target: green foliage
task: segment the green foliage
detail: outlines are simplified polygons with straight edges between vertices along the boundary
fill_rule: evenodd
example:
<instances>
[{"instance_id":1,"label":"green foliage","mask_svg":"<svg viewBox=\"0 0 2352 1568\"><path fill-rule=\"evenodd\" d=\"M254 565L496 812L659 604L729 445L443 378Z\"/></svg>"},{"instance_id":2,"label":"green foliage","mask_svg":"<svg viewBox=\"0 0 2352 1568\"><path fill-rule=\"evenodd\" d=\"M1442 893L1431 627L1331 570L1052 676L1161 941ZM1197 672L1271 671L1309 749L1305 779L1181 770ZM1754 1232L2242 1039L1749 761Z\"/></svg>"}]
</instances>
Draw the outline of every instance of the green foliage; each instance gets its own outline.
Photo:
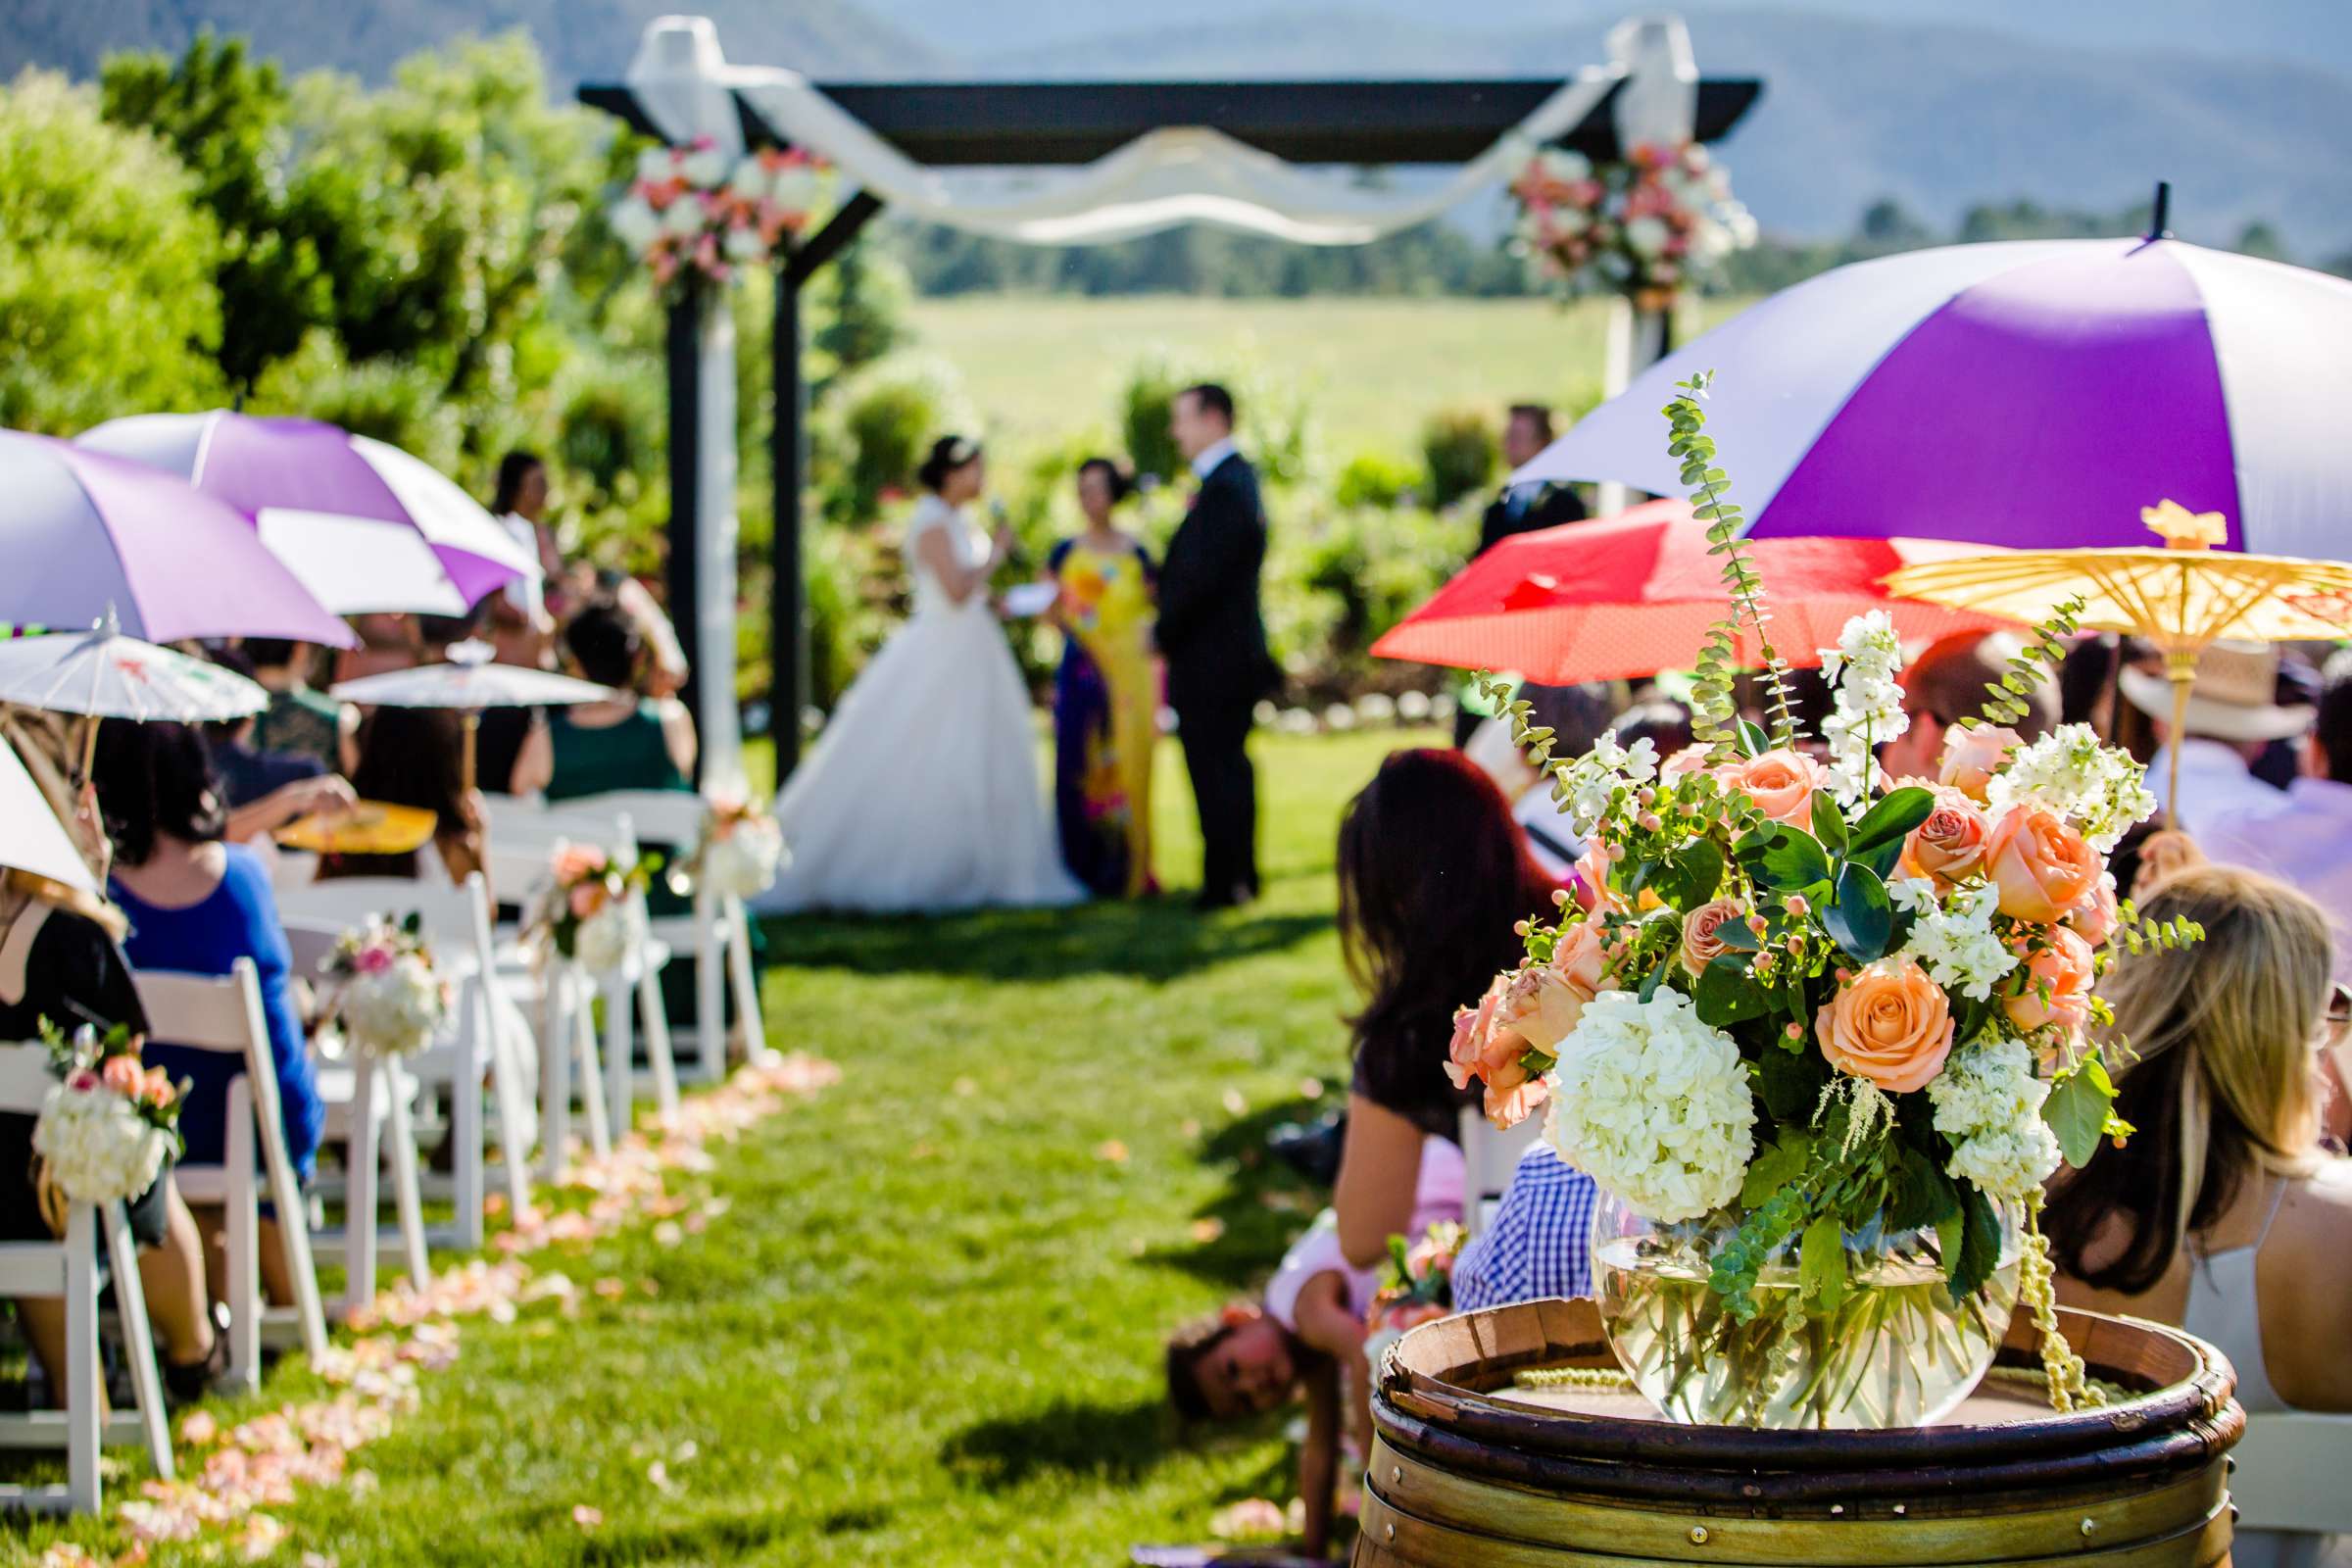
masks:
<instances>
[{"instance_id":1,"label":"green foliage","mask_svg":"<svg viewBox=\"0 0 2352 1568\"><path fill-rule=\"evenodd\" d=\"M1237 434L1266 482L1296 483L1307 478L1315 455L1311 412L1306 402L1282 379L1253 365L1229 363L1163 348L1146 353L1132 368L1122 390L1117 423L1121 439L1137 472L1174 483L1187 477L1186 464L1168 431L1174 397L1189 385L1210 380L1226 386L1236 400Z\"/></svg>"},{"instance_id":2,"label":"green foliage","mask_svg":"<svg viewBox=\"0 0 2352 1568\"><path fill-rule=\"evenodd\" d=\"M1731 616L1711 626L1701 645L1691 691L1693 736L1710 743L1730 738L1737 718L1732 681L1739 662L1739 622L1744 620L1754 636L1764 668L1771 745L1782 748L1793 743L1794 723L1786 682L1787 666L1771 643L1763 587L1741 540L1741 510L1728 500L1728 473L1715 465L1716 445L1704 432L1706 417L1698 401L1706 396L1714 372L1706 370L1678 385L1682 393L1662 410L1672 429L1667 450L1682 463L1680 479L1690 491L1694 514L1706 523L1710 554L1722 562L1722 577L1731 600Z\"/></svg>"},{"instance_id":3,"label":"green foliage","mask_svg":"<svg viewBox=\"0 0 2352 1568\"><path fill-rule=\"evenodd\" d=\"M1432 505L1442 509L1487 487L1501 460L1499 441L1489 415L1479 409L1450 409L1435 412L1424 422L1421 447L1429 475Z\"/></svg>"},{"instance_id":4,"label":"green foliage","mask_svg":"<svg viewBox=\"0 0 2352 1568\"><path fill-rule=\"evenodd\" d=\"M1392 508L1408 501L1420 488L1424 475L1409 463L1378 451L1362 451L1350 458L1341 470L1334 485L1334 499L1341 508Z\"/></svg>"},{"instance_id":5,"label":"green foliage","mask_svg":"<svg viewBox=\"0 0 2352 1568\"><path fill-rule=\"evenodd\" d=\"M2156 921L2141 915L2134 904L2128 899L2119 902L2119 919L2109 944L2121 943L2132 955L2180 949L2203 940L2205 933L2198 922L2180 917L2165 921Z\"/></svg>"},{"instance_id":6,"label":"green foliage","mask_svg":"<svg viewBox=\"0 0 2352 1568\"><path fill-rule=\"evenodd\" d=\"M2069 1165L2080 1169L2094 1155L2103 1138L2128 1136L2131 1129L2114 1115L2116 1088L2100 1054L2093 1050L2057 1076L2042 1106L2042 1117L2050 1127Z\"/></svg>"},{"instance_id":7,"label":"green foliage","mask_svg":"<svg viewBox=\"0 0 2352 1568\"><path fill-rule=\"evenodd\" d=\"M1986 685L1987 698L1983 710L1984 717L1995 725L2015 725L2031 717L2033 710L2026 699L2061 665L2083 608L2083 600L2079 595L2062 603L2047 619L2035 627L2028 645L2009 660L1999 679Z\"/></svg>"},{"instance_id":8,"label":"green foliage","mask_svg":"<svg viewBox=\"0 0 2352 1568\"><path fill-rule=\"evenodd\" d=\"M67 435L122 412L203 407L220 399L220 381L213 358L221 338L220 298L212 276L220 249L217 225L193 204L195 180L153 138L104 122L95 94L55 74L27 71L0 93L0 425Z\"/></svg>"},{"instance_id":9,"label":"green foliage","mask_svg":"<svg viewBox=\"0 0 2352 1568\"><path fill-rule=\"evenodd\" d=\"M1873 870L1858 861L1846 860L1838 865L1834 884L1834 902L1820 911L1822 925L1848 955L1858 962L1870 963L1886 954L1893 929L1893 909L1885 884Z\"/></svg>"},{"instance_id":10,"label":"green foliage","mask_svg":"<svg viewBox=\"0 0 2352 1568\"><path fill-rule=\"evenodd\" d=\"M839 400L838 482L827 487L822 503L826 516L838 522L866 522L876 517L885 492L909 490L915 485L915 471L933 441L952 428L949 414L954 404L951 376L927 365L885 368L848 383Z\"/></svg>"}]
</instances>

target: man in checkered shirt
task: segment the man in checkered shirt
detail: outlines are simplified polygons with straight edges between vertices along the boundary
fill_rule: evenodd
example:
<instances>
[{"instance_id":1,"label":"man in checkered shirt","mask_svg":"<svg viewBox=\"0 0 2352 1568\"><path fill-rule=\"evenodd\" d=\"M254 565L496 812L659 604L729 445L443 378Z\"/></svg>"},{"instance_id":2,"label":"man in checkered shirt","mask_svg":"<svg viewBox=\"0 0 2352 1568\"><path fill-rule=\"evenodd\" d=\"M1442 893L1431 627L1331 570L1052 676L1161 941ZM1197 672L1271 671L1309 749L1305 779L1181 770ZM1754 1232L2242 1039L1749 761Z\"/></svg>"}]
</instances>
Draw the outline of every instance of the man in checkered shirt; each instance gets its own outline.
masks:
<instances>
[{"instance_id":1,"label":"man in checkered shirt","mask_svg":"<svg viewBox=\"0 0 2352 1568\"><path fill-rule=\"evenodd\" d=\"M1591 1178L1567 1164L1547 1143L1538 1139L1521 1157L1491 1223L1467 1246L1452 1273L1455 1309L1469 1311L1537 1299L1590 1296L1592 1289L1588 1240L1598 1190Z\"/></svg>"}]
</instances>

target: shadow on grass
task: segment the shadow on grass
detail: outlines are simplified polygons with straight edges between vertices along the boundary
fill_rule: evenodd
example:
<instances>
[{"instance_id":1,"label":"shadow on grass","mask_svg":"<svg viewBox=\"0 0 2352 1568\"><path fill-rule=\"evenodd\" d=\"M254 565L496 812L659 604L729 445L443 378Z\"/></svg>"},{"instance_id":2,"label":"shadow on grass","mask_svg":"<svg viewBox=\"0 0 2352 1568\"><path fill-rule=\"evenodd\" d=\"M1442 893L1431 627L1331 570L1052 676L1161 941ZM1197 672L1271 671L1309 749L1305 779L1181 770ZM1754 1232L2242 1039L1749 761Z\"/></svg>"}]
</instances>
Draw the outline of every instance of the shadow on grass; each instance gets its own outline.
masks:
<instances>
[{"instance_id":1,"label":"shadow on grass","mask_svg":"<svg viewBox=\"0 0 2352 1568\"><path fill-rule=\"evenodd\" d=\"M1214 1239L1191 1246L1157 1249L1144 1253L1144 1259L1239 1292L1269 1275L1293 1240L1330 1200L1330 1191L1307 1180L1271 1151L1267 1137L1280 1123L1311 1123L1334 1102L1329 1096L1322 1100L1296 1099L1256 1109L1208 1133L1198 1154L1202 1163L1229 1169L1226 1187L1197 1210L1194 1218L1217 1221Z\"/></svg>"},{"instance_id":2,"label":"shadow on grass","mask_svg":"<svg viewBox=\"0 0 2352 1568\"><path fill-rule=\"evenodd\" d=\"M1178 1423L1165 1402L1155 1398L1122 1405L1061 1401L1032 1415L984 1419L949 1439L941 1448L941 1463L957 1480L991 1493L1015 1488L1044 1473L1089 1477L1119 1484L1134 1483L1173 1446Z\"/></svg>"},{"instance_id":3,"label":"shadow on grass","mask_svg":"<svg viewBox=\"0 0 2352 1568\"><path fill-rule=\"evenodd\" d=\"M984 910L934 916L798 916L767 921L770 951L778 964L892 975L914 974L1044 983L1089 974L1110 974L1165 984L1224 964L1289 949L1333 927L1329 911L1202 915L1182 898L1162 897L1137 901L1107 901L1060 910Z\"/></svg>"}]
</instances>

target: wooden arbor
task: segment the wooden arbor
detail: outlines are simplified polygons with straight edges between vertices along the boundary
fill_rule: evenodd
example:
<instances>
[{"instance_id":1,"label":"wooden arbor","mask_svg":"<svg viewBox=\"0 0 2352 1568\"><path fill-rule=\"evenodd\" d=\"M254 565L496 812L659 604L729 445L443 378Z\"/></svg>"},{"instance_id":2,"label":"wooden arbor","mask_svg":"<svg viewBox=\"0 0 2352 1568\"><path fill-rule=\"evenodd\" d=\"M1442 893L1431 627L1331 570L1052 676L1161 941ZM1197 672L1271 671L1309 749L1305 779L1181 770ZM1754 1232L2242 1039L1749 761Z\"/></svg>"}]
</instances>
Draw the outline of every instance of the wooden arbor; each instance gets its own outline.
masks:
<instances>
[{"instance_id":1,"label":"wooden arbor","mask_svg":"<svg viewBox=\"0 0 2352 1568\"><path fill-rule=\"evenodd\" d=\"M907 158L934 167L1040 167L1087 164L1161 126L1206 126L1293 164L1456 164L1484 152L1560 86L1556 78L1493 80L825 84L820 90ZM771 346L774 401L769 436L773 482L770 706L779 782L797 765L808 672L803 552L807 467L807 393L802 371L801 289L884 208L881 199L859 190L817 229L777 259ZM667 341L671 512L667 585L673 616L699 606L703 466L683 456L702 451L701 297L690 292L671 308ZM1703 143L1725 136L1762 92L1753 79L1703 79L1697 82L1693 133ZM1611 103L1627 84L1620 82L1558 143L1603 163L1623 156ZM662 134L630 87L591 83L579 97L656 138ZM787 145L740 92L733 98L747 147ZM698 703L729 700L725 687ZM704 658L696 658L696 680L705 683Z\"/></svg>"}]
</instances>

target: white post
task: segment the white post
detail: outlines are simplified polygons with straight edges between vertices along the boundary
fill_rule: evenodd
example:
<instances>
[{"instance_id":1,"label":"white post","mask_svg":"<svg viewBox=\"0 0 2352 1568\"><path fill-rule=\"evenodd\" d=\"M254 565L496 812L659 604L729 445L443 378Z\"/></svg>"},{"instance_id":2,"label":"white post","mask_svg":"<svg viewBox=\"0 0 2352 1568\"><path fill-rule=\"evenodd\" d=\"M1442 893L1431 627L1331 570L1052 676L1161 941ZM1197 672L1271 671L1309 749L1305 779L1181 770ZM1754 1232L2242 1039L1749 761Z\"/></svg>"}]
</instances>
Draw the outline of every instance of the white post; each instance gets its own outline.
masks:
<instances>
[{"instance_id":1,"label":"white post","mask_svg":"<svg viewBox=\"0 0 2352 1568\"><path fill-rule=\"evenodd\" d=\"M703 291L697 367L700 411L697 498L697 605L679 612L692 617L686 639L698 695L697 723L705 787L740 793L744 783L735 685L738 577L735 332L727 291L712 286Z\"/></svg>"}]
</instances>

